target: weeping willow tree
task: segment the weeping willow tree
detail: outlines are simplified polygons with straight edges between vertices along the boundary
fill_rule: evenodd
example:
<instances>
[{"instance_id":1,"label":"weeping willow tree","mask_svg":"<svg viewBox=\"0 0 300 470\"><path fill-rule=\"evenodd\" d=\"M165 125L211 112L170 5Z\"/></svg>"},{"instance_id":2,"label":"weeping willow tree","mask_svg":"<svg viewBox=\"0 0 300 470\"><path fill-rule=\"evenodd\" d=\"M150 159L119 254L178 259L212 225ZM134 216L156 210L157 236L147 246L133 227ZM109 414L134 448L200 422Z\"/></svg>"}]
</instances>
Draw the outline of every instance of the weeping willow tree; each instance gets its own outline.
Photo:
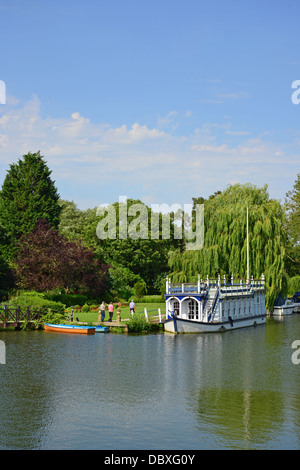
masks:
<instances>
[{"instance_id":1,"label":"weeping willow tree","mask_svg":"<svg viewBox=\"0 0 300 470\"><path fill-rule=\"evenodd\" d=\"M204 201L204 247L200 250L190 250L183 253L171 252L169 258L171 277L174 282L189 282L196 281L199 275L204 279L207 275L211 278L215 278L219 275L226 276L227 280L233 275L235 279L246 279L247 275L247 207L248 205L249 261L249 274L255 278L260 278L264 274L266 281L266 307L271 311L276 298L280 292L284 293L287 287L286 276L284 272L285 244L285 235L283 227L284 213L279 201L270 199L265 185L262 189L250 184L241 185L237 184L228 187L222 192Z\"/></svg>"}]
</instances>

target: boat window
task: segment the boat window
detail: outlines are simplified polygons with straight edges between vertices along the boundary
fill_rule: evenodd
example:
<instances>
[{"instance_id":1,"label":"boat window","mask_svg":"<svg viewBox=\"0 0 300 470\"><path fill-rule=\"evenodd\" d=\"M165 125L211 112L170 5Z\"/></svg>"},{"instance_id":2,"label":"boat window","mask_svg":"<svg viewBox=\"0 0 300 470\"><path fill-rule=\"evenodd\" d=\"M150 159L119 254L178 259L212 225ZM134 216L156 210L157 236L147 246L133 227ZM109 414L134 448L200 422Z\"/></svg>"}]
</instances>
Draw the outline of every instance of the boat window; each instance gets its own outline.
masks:
<instances>
[{"instance_id":1,"label":"boat window","mask_svg":"<svg viewBox=\"0 0 300 470\"><path fill-rule=\"evenodd\" d=\"M188 303L188 318L191 319L198 319L198 302L197 302L194 300L190 300Z\"/></svg>"},{"instance_id":2,"label":"boat window","mask_svg":"<svg viewBox=\"0 0 300 470\"><path fill-rule=\"evenodd\" d=\"M174 311L176 315L179 315L179 301L174 301L173 308Z\"/></svg>"}]
</instances>

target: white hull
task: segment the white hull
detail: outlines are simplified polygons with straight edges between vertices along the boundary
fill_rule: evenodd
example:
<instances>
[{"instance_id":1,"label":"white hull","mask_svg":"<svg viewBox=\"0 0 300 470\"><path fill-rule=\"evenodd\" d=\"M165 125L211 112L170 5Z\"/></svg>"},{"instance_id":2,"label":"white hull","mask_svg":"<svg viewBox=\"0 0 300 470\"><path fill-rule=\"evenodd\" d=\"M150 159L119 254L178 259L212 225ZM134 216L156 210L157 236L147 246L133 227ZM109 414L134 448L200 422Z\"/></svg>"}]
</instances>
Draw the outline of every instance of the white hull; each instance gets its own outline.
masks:
<instances>
[{"instance_id":1,"label":"white hull","mask_svg":"<svg viewBox=\"0 0 300 470\"><path fill-rule=\"evenodd\" d=\"M296 304L285 304L281 306L275 306L272 315L275 316L279 316L290 315L298 310Z\"/></svg>"},{"instance_id":2,"label":"white hull","mask_svg":"<svg viewBox=\"0 0 300 470\"><path fill-rule=\"evenodd\" d=\"M231 321L217 322L202 322L191 320L182 319L177 317L168 319L164 323L164 329L166 332L177 333L201 333L218 332L222 332L242 328L253 326L261 325L266 323L266 315L260 315L245 318L235 319Z\"/></svg>"}]
</instances>

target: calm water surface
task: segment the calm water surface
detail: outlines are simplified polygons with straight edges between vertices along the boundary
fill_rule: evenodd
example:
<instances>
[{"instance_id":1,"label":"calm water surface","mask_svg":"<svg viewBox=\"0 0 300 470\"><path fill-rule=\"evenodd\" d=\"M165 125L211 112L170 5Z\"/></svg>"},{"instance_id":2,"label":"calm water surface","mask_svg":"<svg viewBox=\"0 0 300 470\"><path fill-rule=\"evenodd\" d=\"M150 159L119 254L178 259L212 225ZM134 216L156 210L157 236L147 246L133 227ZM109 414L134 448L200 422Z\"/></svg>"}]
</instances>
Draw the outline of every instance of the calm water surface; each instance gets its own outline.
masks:
<instances>
[{"instance_id":1,"label":"calm water surface","mask_svg":"<svg viewBox=\"0 0 300 470\"><path fill-rule=\"evenodd\" d=\"M300 315L293 315L281 321L268 320L267 325L219 334L173 336L165 334L138 336L110 334L76 335L40 331L24 332L0 332L0 340L5 342L6 364L0 364L0 449L101 449L105 450L216 449L300 449L300 366L292 363L292 342L300 339Z\"/></svg>"}]
</instances>

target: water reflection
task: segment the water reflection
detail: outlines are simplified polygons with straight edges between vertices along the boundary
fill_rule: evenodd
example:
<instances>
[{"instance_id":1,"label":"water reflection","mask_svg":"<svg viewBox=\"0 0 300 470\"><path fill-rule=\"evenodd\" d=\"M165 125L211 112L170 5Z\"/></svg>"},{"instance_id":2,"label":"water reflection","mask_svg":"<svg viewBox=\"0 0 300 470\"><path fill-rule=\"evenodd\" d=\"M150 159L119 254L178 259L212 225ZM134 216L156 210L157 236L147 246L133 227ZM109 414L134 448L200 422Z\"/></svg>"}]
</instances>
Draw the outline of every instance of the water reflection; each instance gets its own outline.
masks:
<instances>
[{"instance_id":1,"label":"water reflection","mask_svg":"<svg viewBox=\"0 0 300 470\"><path fill-rule=\"evenodd\" d=\"M89 336L36 332L0 332L0 339L6 343L6 365L0 365L0 441L3 448L46 449L144 449L299 448L300 399L298 393L299 389L300 367L291 363L291 343L300 337L300 317L286 322L271 322L266 326L220 334L198 335L159 335L132 336L107 334Z\"/></svg>"},{"instance_id":2,"label":"water reflection","mask_svg":"<svg viewBox=\"0 0 300 470\"><path fill-rule=\"evenodd\" d=\"M220 441L220 446L225 447L243 449L259 447L263 447L274 434L279 431L283 423L284 419L283 411L281 407L282 401L277 394L263 391L249 390L219 389L207 389L199 391L198 401L196 407L197 412L202 431L206 429L210 434L214 434Z\"/></svg>"},{"instance_id":3,"label":"water reflection","mask_svg":"<svg viewBox=\"0 0 300 470\"><path fill-rule=\"evenodd\" d=\"M197 416L197 427L200 432L208 434L211 438L214 445L223 448L269 448L298 449L300 445L300 429L299 425L300 411L300 399L298 393L300 386L300 369L291 363L291 351L290 346L296 334L300 337L299 318L290 319L289 323L279 325L271 319L266 329L246 330L239 335L226 336L220 334L217 339L213 338L210 350L212 354L205 361L206 377L198 388L196 394L191 393L189 399L194 401L193 409Z\"/></svg>"}]
</instances>

